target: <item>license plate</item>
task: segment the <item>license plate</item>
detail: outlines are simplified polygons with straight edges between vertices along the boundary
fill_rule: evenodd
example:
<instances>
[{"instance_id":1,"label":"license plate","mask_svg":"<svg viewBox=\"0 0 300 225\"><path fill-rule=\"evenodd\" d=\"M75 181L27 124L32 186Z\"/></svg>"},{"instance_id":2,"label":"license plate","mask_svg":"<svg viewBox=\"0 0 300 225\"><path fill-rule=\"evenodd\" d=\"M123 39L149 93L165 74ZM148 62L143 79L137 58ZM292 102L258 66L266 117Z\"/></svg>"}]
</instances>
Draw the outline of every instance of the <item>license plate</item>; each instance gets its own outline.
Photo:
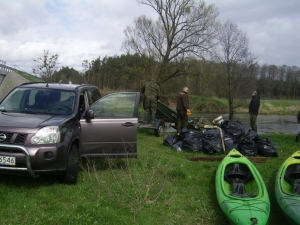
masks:
<instances>
[{"instance_id":1,"label":"license plate","mask_svg":"<svg viewBox=\"0 0 300 225\"><path fill-rule=\"evenodd\" d=\"M16 164L16 162L15 157L1 156L0 157L0 165L6 165L15 166Z\"/></svg>"}]
</instances>

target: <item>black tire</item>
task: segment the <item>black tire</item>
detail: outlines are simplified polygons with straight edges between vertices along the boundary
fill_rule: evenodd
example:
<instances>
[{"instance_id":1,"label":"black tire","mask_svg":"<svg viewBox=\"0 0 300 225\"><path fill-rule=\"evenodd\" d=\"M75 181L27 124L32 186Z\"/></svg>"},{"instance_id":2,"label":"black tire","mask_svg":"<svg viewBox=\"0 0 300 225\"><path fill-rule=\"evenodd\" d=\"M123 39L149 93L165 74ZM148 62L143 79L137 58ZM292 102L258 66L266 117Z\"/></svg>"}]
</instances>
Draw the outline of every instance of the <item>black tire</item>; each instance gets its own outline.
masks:
<instances>
[{"instance_id":1,"label":"black tire","mask_svg":"<svg viewBox=\"0 0 300 225\"><path fill-rule=\"evenodd\" d=\"M157 129L155 129L155 135L156 137L160 137L163 136L164 132L164 122L161 121L159 124Z\"/></svg>"},{"instance_id":2,"label":"black tire","mask_svg":"<svg viewBox=\"0 0 300 225\"><path fill-rule=\"evenodd\" d=\"M69 155L68 155L66 171L62 178L62 182L66 184L75 184L77 181L78 174L79 168L79 154L78 149L76 145L72 145L69 151Z\"/></svg>"}]
</instances>

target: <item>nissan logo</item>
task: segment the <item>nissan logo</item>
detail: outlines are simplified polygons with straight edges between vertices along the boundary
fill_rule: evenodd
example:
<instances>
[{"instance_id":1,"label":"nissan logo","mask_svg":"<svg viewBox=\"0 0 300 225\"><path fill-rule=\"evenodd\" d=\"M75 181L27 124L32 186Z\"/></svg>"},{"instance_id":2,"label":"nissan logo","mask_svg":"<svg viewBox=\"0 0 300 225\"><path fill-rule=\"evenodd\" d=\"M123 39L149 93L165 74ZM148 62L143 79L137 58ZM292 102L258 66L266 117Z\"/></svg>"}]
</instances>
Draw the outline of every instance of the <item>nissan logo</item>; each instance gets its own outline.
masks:
<instances>
[{"instance_id":1,"label":"nissan logo","mask_svg":"<svg viewBox=\"0 0 300 225\"><path fill-rule=\"evenodd\" d=\"M5 140L6 139L6 135L2 133L0 135L0 140L1 142Z\"/></svg>"}]
</instances>

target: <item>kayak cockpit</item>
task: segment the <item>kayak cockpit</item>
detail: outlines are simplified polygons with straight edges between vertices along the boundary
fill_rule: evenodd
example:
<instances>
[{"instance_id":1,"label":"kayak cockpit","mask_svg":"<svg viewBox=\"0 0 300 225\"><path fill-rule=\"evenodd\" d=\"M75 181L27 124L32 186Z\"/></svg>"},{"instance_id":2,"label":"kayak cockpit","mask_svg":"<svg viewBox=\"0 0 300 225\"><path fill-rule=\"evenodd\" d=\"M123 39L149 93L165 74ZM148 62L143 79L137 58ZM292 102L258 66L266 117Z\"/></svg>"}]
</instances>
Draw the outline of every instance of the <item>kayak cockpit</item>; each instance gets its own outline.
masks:
<instances>
[{"instance_id":1,"label":"kayak cockpit","mask_svg":"<svg viewBox=\"0 0 300 225\"><path fill-rule=\"evenodd\" d=\"M247 165L240 163L231 163L226 166L224 176L225 180L231 184L232 186L232 190L230 194L232 196L242 198L252 198L258 196L255 194L251 193L247 193L246 187L247 185L250 187L248 184L252 183L251 187L252 185L253 187L253 176L250 170L247 166Z\"/></svg>"},{"instance_id":2,"label":"kayak cockpit","mask_svg":"<svg viewBox=\"0 0 300 225\"><path fill-rule=\"evenodd\" d=\"M292 186L293 184L293 190L291 191L293 194L300 195L300 164L292 164L286 169L285 176L285 180L289 182Z\"/></svg>"}]
</instances>

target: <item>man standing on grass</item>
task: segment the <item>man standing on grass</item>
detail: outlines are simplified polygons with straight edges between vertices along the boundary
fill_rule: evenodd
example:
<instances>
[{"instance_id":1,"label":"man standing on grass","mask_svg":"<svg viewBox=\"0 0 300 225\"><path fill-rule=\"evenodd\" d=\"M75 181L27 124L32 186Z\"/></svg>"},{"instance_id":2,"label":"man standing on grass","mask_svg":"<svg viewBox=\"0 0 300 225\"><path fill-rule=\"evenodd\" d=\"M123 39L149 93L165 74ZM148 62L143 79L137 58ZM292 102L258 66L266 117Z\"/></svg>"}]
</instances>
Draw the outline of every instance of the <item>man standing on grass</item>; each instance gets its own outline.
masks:
<instances>
[{"instance_id":1,"label":"man standing on grass","mask_svg":"<svg viewBox=\"0 0 300 225\"><path fill-rule=\"evenodd\" d=\"M253 91L252 94L252 98L250 103L249 106L250 121L251 129L257 132L257 125L256 120L257 122L257 117L260 105L260 98L257 94L257 91Z\"/></svg>"},{"instance_id":2,"label":"man standing on grass","mask_svg":"<svg viewBox=\"0 0 300 225\"><path fill-rule=\"evenodd\" d=\"M151 123L153 126L156 115L157 107L157 102L159 101L160 95L160 88L156 82L154 78L150 81L145 83L145 84L142 89L142 94L144 94L144 120L147 124L150 119L151 121Z\"/></svg>"},{"instance_id":3,"label":"man standing on grass","mask_svg":"<svg viewBox=\"0 0 300 225\"><path fill-rule=\"evenodd\" d=\"M188 117L187 113L189 112L190 113L189 101L188 92L188 87L184 87L177 97L177 103L176 107L177 113L177 137L180 133L182 128L187 128L188 124Z\"/></svg>"}]
</instances>

